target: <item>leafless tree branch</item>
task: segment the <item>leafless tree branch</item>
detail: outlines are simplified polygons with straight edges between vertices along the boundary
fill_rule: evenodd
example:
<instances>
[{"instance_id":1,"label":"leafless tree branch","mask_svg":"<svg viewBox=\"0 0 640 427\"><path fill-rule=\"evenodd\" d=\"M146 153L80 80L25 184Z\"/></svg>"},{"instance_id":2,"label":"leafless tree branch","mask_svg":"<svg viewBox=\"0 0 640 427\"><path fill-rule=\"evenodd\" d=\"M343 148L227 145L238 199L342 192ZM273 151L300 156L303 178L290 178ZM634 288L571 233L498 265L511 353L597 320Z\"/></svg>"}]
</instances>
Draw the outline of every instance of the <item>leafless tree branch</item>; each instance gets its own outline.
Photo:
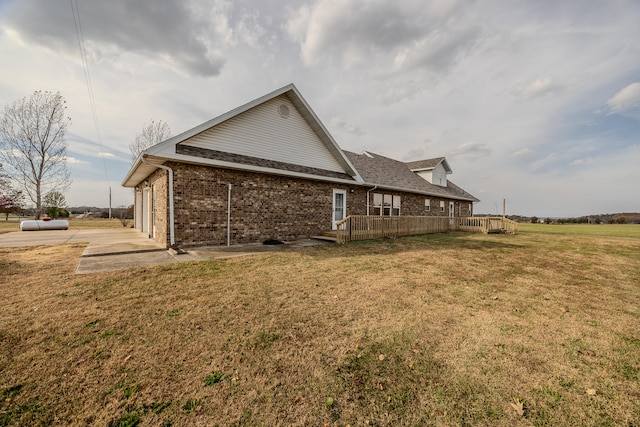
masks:
<instances>
[{"instance_id":1,"label":"leafless tree branch","mask_svg":"<svg viewBox=\"0 0 640 427\"><path fill-rule=\"evenodd\" d=\"M36 214L39 219L42 212L42 196L50 191L62 191L71 184L70 173L66 161L67 144L65 140L65 132L71 120L65 116L66 102L59 92L36 91L30 97L21 99L5 107L3 115L0 119L0 159L6 167L6 173L36 206Z\"/></svg>"}]
</instances>

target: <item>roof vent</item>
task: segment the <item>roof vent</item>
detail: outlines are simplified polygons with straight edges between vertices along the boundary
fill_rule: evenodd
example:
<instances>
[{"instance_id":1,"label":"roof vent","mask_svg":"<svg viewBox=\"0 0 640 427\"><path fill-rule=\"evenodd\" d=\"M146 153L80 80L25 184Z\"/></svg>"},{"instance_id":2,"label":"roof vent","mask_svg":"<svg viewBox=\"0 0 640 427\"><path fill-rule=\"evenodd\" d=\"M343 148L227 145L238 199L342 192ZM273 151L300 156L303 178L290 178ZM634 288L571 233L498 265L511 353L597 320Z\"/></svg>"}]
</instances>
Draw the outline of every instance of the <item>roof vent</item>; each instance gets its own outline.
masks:
<instances>
[{"instance_id":1,"label":"roof vent","mask_svg":"<svg viewBox=\"0 0 640 427\"><path fill-rule=\"evenodd\" d=\"M289 107L285 104L280 104L278 108L278 111L281 117L285 118L289 117L290 112L289 111Z\"/></svg>"}]
</instances>

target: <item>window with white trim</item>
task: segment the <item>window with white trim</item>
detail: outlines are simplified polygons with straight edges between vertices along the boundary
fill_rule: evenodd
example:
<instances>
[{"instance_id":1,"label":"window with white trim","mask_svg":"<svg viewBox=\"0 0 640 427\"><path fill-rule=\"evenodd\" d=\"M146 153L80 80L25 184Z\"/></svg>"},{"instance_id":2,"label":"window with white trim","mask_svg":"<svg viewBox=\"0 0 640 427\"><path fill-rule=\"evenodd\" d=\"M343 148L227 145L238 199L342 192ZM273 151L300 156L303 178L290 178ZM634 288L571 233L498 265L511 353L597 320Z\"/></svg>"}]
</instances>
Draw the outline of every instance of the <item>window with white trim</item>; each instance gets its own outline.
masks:
<instances>
[{"instance_id":1,"label":"window with white trim","mask_svg":"<svg viewBox=\"0 0 640 427\"><path fill-rule=\"evenodd\" d=\"M382 215L382 209L383 195L378 193L374 193L373 196L373 215Z\"/></svg>"},{"instance_id":2,"label":"window with white trim","mask_svg":"<svg viewBox=\"0 0 640 427\"><path fill-rule=\"evenodd\" d=\"M401 197L389 194L373 193L373 215L386 216L400 216L401 201Z\"/></svg>"},{"instance_id":3,"label":"window with white trim","mask_svg":"<svg viewBox=\"0 0 640 427\"><path fill-rule=\"evenodd\" d=\"M430 199L425 199L425 210L426 212L430 212L431 204Z\"/></svg>"},{"instance_id":4,"label":"window with white trim","mask_svg":"<svg viewBox=\"0 0 640 427\"><path fill-rule=\"evenodd\" d=\"M440 212L445 212L445 201L440 201Z\"/></svg>"},{"instance_id":5,"label":"window with white trim","mask_svg":"<svg viewBox=\"0 0 640 427\"><path fill-rule=\"evenodd\" d=\"M395 216L399 216L400 214L401 197L399 196L393 196L392 207L391 215Z\"/></svg>"}]
</instances>

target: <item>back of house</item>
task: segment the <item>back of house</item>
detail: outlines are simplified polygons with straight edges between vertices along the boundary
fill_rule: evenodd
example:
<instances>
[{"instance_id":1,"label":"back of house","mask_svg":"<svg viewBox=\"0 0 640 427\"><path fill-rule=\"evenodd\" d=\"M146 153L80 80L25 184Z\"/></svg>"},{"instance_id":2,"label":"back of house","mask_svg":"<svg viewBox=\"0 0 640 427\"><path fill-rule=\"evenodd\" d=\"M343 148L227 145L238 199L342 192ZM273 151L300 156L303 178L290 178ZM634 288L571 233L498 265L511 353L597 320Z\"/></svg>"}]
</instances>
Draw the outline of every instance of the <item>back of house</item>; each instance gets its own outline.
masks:
<instances>
[{"instance_id":1,"label":"back of house","mask_svg":"<svg viewBox=\"0 0 640 427\"><path fill-rule=\"evenodd\" d=\"M292 240L311 237L336 228L336 223L349 215L471 216L476 199L446 178L452 171L444 157L406 163L368 152L357 154L342 150L294 85L290 84L143 151L124 178L122 186L135 188L135 228L169 247L218 246L260 242L271 239Z\"/></svg>"}]
</instances>

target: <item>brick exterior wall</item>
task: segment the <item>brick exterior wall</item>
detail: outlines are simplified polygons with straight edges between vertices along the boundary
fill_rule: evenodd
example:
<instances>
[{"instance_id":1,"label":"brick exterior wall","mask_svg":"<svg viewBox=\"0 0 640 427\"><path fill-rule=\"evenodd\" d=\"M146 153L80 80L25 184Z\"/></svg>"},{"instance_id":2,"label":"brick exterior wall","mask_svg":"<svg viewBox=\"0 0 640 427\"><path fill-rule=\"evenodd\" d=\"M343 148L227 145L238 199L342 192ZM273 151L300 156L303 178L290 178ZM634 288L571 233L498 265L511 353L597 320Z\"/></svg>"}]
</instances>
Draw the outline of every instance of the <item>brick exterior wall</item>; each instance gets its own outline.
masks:
<instances>
[{"instance_id":1,"label":"brick exterior wall","mask_svg":"<svg viewBox=\"0 0 640 427\"><path fill-rule=\"evenodd\" d=\"M228 184L231 184L230 243L235 244L261 242L268 239L290 240L312 236L331 229L333 189L347 190L347 213L355 203L347 185L242 171L219 169L209 167L172 163L167 165L174 170L175 231L177 246L217 246L227 244L227 210Z\"/></svg>"},{"instance_id":2,"label":"brick exterior wall","mask_svg":"<svg viewBox=\"0 0 640 427\"><path fill-rule=\"evenodd\" d=\"M243 171L230 170L172 162L166 164L174 170L174 221L176 245L180 247L215 246L227 245L227 208L228 184L231 184L231 205L230 244L257 243L268 239L291 240L310 237L331 229L333 201L333 189L346 190L347 215L367 215L367 187L318 181ZM401 215L422 216L449 216L449 200L410 193L394 192L377 189L369 192L370 202L370 213L373 214L373 192L401 196ZM147 178L151 188L156 187L155 239L168 247L170 243L168 193L168 173L159 169ZM455 201L455 216L470 216L469 202ZM425 201L428 197L431 202L431 211L425 211ZM445 212L440 212L440 200L445 201Z\"/></svg>"}]
</instances>

